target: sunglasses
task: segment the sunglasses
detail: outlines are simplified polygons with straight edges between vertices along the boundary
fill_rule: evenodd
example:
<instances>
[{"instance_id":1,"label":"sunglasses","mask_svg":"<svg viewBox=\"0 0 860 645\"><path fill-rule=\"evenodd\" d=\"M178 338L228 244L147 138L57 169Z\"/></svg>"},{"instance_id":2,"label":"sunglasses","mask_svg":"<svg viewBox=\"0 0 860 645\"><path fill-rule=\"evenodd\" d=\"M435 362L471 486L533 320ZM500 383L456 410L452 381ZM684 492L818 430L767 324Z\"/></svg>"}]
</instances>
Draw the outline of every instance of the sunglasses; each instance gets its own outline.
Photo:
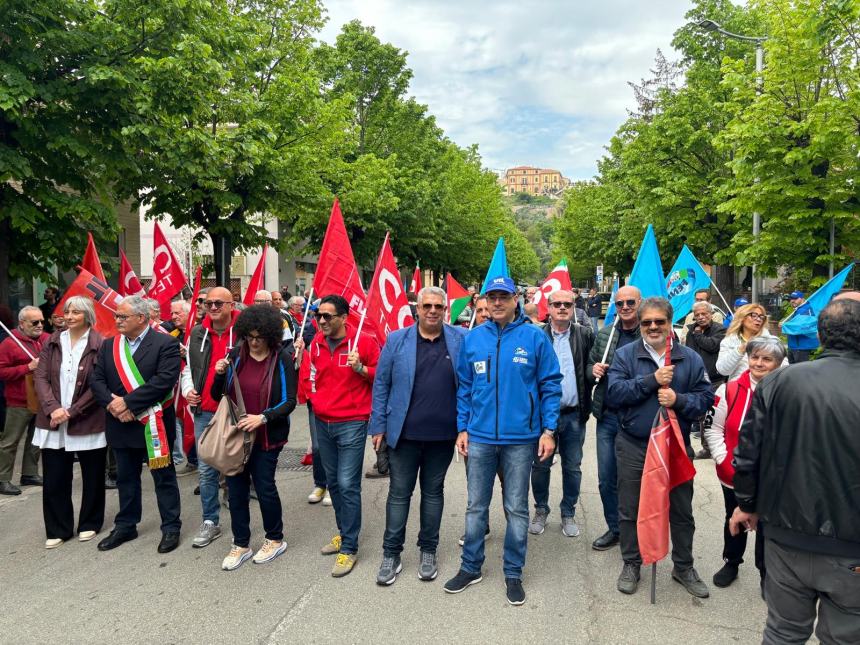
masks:
<instances>
[{"instance_id":1,"label":"sunglasses","mask_svg":"<svg viewBox=\"0 0 860 645\"><path fill-rule=\"evenodd\" d=\"M44 325L45 320L37 320L35 321L27 321L30 325L35 326L40 326Z\"/></svg>"},{"instance_id":2,"label":"sunglasses","mask_svg":"<svg viewBox=\"0 0 860 645\"><path fill-rule=\"evenodd\" d=\"M551 305L551 306L556 308L560 308L569 309L573 307L573 302L555 301L549 304Z\"/></svg>"},{"instance_id":3,"label":"sunglasses","mask_svg":"<svg viewBox=\"0 0 860 645\"><path fill-rule=\"evenodd\" d=\"M205 303L205 299L201 297L196 300L197 304L203 304Z\"/></svg>"},{"instance_id":4,"label":"sunglasses","mask_svg":"<svg viewBox=\"0 0 860 645\"><path fill-rule=\"evenodd\" d=\"M616 308L621 309L626 307L628 308L632 308L636 306L637 300L635 299L627 299L625 300L616 300L615 303Z\"/></svg>"},{"instance_id":5,"label":"sunglasses","mask_svg":"<svg viewBox=\"0 0 860 645\"><path fill-rule=\"evenodd\" d=\"M754 312L747 315L747 317L752 318L752 319L761 321L765 320L766 316L759 313Z\"/></svg>"},{"instance_id":6,"label":"sunglasses","mask_svg":"<svg viewBox=\"0 0 860 645\"><path fill-rule=\"evenodd\" d=\"M116 320L122 322L124 322L130 318L134 316L141 316L144 314L133 314L129 315L121 314L114 314L115 321Z\"/></svg>"},{"instance_id":7,"label":"sunglasses","mask_svg":"<svg viewBox=\"0 0 860 645\"><path fill-rule=\"evenodd\" d=\"M668 321L664 318L665 319L649 319L640 321L640 326L646 328L653 326L662 327L666 325Z\"/></svg>"},{"instance_id":8,"label":"sunglasses","mask_svg":"<svg viewBox=\"0 0 860 645\"><path fill-rule=\"evenodd\" d=\"M316 313L315 318L319 321L321 320L326 322L330 322L333 318L337 317L337 314L325 313Z\"/></svg>"},{"instance_id":9,"label":"sunglasses","mask_svg":"<svg viewBox=\"0 0 860 645\"><path fill-rule=\"evenodd\" d=\"M444 310L445 305L441 304L431 303L422 303L422 310L427 311L433 310L440 311Z\"/></svg>"},{"instance_id":10,"label":"sunglasses","mask_svg":"<svg viewBox=\"0 0 860 645\"><path fill-rule=\"evenodd\" d=\"M206 308L211 309L216 309L214 310L221 309L226 303L225 301L217 300L205 300L203 303Z\"/></svg>"}]
</instances>

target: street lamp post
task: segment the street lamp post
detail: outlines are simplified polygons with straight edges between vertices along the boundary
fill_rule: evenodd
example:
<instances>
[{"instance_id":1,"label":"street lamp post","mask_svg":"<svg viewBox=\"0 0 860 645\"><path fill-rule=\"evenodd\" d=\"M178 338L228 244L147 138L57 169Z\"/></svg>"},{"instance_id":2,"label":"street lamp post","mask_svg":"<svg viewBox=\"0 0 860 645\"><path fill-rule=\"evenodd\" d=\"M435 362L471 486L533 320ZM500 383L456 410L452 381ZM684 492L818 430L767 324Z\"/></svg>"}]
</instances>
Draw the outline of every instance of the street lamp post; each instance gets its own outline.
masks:
<instances>
[{"instance_id":1,"label":"street lamp post","mask_svg":"<svg viewBox=\"0 0 860 645\"><path fill-rule=\"evenodd\" d=\"M706 31L715 31L731 39L754 43L756 47L756 62L755 60L757 93L761 94L763 85L763 65L764 55L763 44L767 37L748 36L731 32L721 27L716 21L706 19L698 22L698 27ZM753 263L752 268L751 291L751 302L757 302L759 294L757 267ZM760 215L757 211L753 213L753 234L755 242L759 238L761 227ZM754 181L758 183L758 177Z\"/></svg>"}]
</instances>

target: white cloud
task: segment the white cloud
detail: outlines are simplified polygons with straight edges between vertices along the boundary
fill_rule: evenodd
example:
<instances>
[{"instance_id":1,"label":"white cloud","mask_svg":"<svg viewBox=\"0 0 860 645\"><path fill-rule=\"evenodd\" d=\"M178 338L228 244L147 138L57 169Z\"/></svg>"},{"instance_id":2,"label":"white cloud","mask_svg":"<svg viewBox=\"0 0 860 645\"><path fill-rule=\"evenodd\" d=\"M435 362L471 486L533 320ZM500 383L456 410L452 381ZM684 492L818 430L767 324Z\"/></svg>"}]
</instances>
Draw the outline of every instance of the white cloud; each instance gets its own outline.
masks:
<instances>
[{"instance_id":1,"label":"white cloud","mask_svg":"<svg viewBox=\"0 0 860 645\"><path fill-rule=\"evenodd\" d=\"M487 167L499 168L526 163L558 168L574 179L593 176L604 146L635 103L627 83L648 76L658 47L670 56L672 33L684 23L683 15L690 7L688 0L652 0L648 2L609 0L598 2L551 0L528 3L503 0L493 3L474 0L329 0L326 4L330 20L321 38L332 43L343 24L355 18L375 27L379 38L409 52L408 64L415 73L410 90L419 101L427 104L450 138L463 146L478 142Z\"/></svg>"}]
</instances>

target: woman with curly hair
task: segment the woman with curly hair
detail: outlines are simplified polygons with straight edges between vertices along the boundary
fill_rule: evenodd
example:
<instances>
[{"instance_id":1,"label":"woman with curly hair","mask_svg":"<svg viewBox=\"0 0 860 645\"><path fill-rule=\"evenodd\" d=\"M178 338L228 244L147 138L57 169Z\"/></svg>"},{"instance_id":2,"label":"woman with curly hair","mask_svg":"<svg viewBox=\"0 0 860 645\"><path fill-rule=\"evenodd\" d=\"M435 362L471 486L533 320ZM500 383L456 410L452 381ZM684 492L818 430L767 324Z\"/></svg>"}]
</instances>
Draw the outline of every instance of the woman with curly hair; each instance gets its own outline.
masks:
<instances>
[{"instance_id":1,"label":"woman with curly hair","mask_svg":"<svg viewBox=\"0 0 860 645\"><path fill-rule=\"evenodd\" d=\"M721 343L715 369L721 374L727 377L726 381L733 381L739 378L742 373L748 369L748 358L746 352L747 343L751 340L760 336L767 337L772 336L767 328L768 316L763 306L755 303L740 306L735 312L731 323ZM788 365L786 360L783 364Z\"/></svg>"},{"instance_id":2,"label":"woman with curly hair","mask_svg":"<svg viewBox=\"0 0 860 645\"><path fill-rule=\"evenodd\" d=\"M235 570L251 557L256 564L268 563L283 553L287 547L283 534L282 508L275 482L275 473L279 455L289 435L289 416L296 406L297 378L294 365L293 341L283 342L283 320L278 310L269 305L254 305L244 310L237 318L233 330L240 342L225 359L219 360L215 366L216 376L211 389L211 396L217 400L225 393L235 397L235 382L238 378L247 414L238 423L239 428L247 432L256 431L256 438L248 461L242 473L227 477L233 541L232 548L222 564L223 570ZM250 546L250 484L252 480L259 502L265 533L265 541L255 555Z\"/></svg>"}]
</instances>

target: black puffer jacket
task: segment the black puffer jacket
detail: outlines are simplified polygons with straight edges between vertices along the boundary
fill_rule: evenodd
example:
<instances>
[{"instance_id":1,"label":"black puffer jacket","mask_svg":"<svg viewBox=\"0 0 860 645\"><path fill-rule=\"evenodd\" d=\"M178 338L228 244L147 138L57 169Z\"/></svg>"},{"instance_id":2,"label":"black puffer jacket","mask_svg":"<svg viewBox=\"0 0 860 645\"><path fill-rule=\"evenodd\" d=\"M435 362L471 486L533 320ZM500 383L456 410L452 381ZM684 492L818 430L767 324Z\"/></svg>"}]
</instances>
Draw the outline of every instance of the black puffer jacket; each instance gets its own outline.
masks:
<instances>
[{"instance_id":1,"label":"black puffer jacket","mask_svg":"<svg viewBox=\"0 0 860 645\"><path fill-rule=\"evenodd\" d=\"M714 389L727 378L716 370L716 362L719 355L721 341L725 336L726 329L720 324L712 323L702 333L695 333L696 323L687 326L686 345L700 355L703 361Z\"/></svg>"},{"instance_id":2,"label":"black puffer jacket","mask_svg":"<svg viewBox=\"0 0 860 645\"><path fill-rule=\"evenodd\" d=\"M860 558L860 402L857 381L860 370L860 352L827 350L815 361L793 365L770 374L757 386L750 409L741 428L738 445L734 454L734 491L742 511L758 513L769 538L790 548L850 558Z\"/></svg>"}]
</instances>

